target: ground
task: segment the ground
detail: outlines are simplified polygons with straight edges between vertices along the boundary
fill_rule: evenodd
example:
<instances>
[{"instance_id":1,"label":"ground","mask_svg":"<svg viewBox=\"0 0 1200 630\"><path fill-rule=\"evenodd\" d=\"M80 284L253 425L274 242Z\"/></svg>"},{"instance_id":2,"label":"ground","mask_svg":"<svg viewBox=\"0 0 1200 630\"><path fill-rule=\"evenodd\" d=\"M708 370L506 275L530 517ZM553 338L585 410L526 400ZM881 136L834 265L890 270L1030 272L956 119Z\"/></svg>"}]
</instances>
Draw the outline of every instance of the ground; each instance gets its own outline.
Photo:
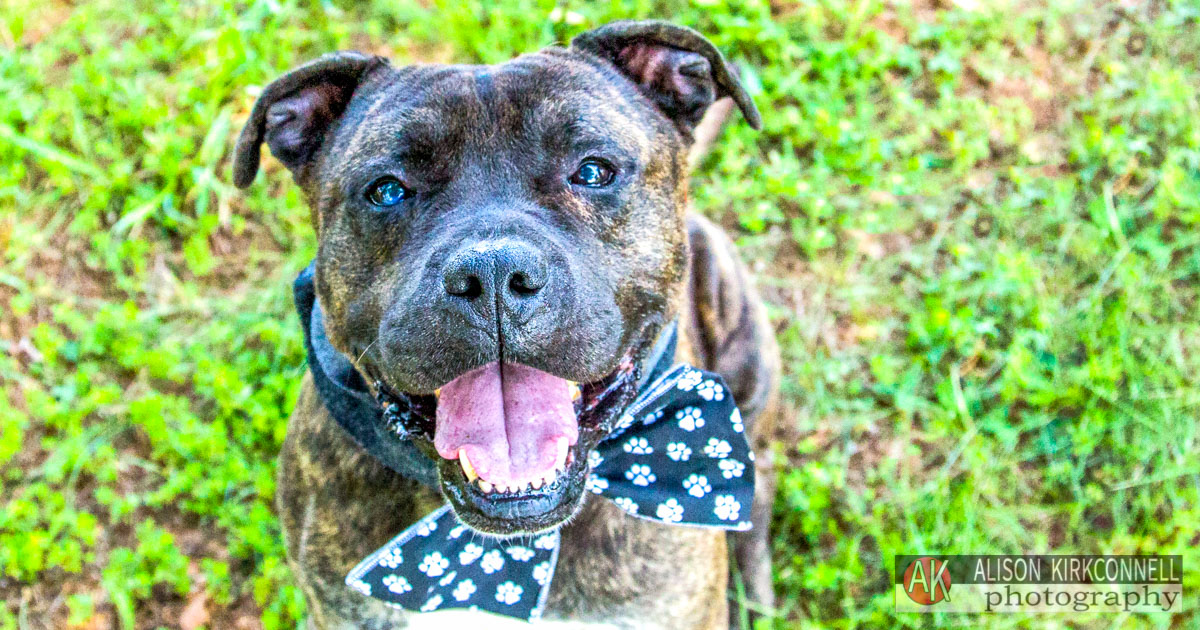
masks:
<instances>
[{"instance_id":1,"label":"ground","mask_svg":"<svg viewBox=\"0 0 1200 630\"><path fill-rule=\"evenodd\" d=\"M733 123L694 175L694 204L734 233L770 304L785 356L788 435L777 447L786 465L775 510L775 577L781 605L762 622L768 628L988 627L1195 628L1195 610L1173 617L896 616L889 588L893 555L913 552L1182 553L1187 590L1200 589L1200 424L1200 318L1200 10L1194 2L965 0L895 4L878 0L578 2L409 0L308 3L295 0L0 2L0 388L0 628L293 628L305 606L286 569L272 505L275 456L304 365L288 284L315 251L302 200L276 161L245 194L228 181L232 143L258 89L289 67L327 51L349 47L389 55L399 64L419 60L495 62L618 17L667 17L703 30L737 63L765 118L761 134Z\"/></svg>"}]
</instances>

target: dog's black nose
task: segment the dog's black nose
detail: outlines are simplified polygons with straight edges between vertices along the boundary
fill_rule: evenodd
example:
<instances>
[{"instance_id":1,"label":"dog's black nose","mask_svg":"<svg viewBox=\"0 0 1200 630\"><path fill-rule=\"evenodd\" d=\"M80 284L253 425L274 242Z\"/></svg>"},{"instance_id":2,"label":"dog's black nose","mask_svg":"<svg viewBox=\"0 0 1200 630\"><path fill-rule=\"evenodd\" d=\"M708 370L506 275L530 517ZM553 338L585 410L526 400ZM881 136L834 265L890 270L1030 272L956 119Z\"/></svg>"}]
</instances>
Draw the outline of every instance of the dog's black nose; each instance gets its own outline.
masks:
<instances>
[{"instance_id":1,"label":"dog's black nose","mask_svg":"<svg viewBox=\"0 0 1200 630\"><path fill-rule=\"evenodd\" d=\"M458 252L449 259L444 267L442 281L446 293L454 302L465 303L474 314L490 321L497 309L502 309L519 324L527 320L540 300L541 293L549 281L550 272L544 256L535 248L525 243L506 239L502 240L478 243Z\"/></svg>"}]
</instances>

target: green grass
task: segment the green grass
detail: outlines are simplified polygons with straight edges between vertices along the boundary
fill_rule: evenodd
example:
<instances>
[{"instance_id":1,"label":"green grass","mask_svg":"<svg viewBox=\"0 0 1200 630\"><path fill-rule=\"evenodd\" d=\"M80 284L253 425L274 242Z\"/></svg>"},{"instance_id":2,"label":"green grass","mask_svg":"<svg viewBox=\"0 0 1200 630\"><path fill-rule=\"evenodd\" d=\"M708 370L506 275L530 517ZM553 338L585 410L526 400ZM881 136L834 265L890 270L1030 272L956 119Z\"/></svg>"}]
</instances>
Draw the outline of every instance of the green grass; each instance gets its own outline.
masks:
<instances>
[{"instance_id":1,"label":"green grass","mask_svg":"<svg viewBox=\"0 0 1200 630\"><path fill-rule=\"evenodd\" d=\"M791 404L774 543L780 609L766 627L1196 627L1197 612L1170 617L896 617L890 595L890 558L904 552L1183 553L1193 610L1200 562L1200 385L1200 8L1189 2L947 2L909 6L866 0L652 2L637 0L571 4L579 19L551 22L553 2L361 1L90 2L0 2L0 387L0 628L177 627L187 604L209 611L209 628L292 628L305 610L290 579L272 506L275 456L303 369L303 353L290 302L289 281L315 251L304 204L277 162L244 194L231 188L228 171L232 142L259 88L287 68L329 50L355 48L392 55L395 61L497 62L618 17L668 17L703 30L738 63L764 115L761 134L733 124L693 178L696 206L735 232L771 304L786 359L785 399Z\"/></svg>"}]
</instances>

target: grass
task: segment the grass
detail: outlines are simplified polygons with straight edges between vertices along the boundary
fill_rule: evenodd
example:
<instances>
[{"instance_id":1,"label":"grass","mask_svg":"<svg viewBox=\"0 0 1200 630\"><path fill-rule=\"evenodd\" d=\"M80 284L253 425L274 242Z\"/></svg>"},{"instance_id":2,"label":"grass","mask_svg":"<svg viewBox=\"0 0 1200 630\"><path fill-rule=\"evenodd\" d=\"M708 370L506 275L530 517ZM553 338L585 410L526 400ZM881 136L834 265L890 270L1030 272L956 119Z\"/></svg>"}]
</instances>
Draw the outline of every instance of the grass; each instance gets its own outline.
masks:
<instances>
[{"instance_id":1,"label":"grass","mask_svg":"<svg viewBox=\"0 0 1200 630\"><path fill-rule=\"evenodd\" d=\"M304 365L288 282L315 251L304 204L277 162L244 194L230 187L231 143L259 88L291 66L329 50L353 47L410 61L496 62L614 18L665 16L707 32L738 63L764 115L763 133L733 124L694 176L695 205L735 233L769 300L785 355L784 394L791 405L774 543L780 610L762 625L776 628L987 627L1195 628L1200 538L1200 319L1200 9L1193 2L976 1L894 4L877 0L576 2L551 20L553 1L389 1L44 2L0 1L0 313L0 628L292 628L304 614L303 598L291 583L272 506L274 462ZM896 616L890 593L892 555L919 552L1182 553L1190 611L1174 617Z\"/></svg>"}]
</instances>

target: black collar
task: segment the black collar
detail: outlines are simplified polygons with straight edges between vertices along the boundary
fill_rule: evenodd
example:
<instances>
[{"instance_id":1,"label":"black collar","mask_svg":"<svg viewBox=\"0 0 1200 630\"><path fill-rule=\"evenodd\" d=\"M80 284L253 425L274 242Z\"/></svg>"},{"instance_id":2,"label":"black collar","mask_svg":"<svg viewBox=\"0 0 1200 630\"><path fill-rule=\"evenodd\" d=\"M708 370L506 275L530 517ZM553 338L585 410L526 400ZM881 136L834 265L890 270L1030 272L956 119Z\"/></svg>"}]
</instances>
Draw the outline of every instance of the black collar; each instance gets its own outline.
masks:
<instances>
[{"instance_id":1,"label":"black collar","mask_svg":"<svg viewBox=\"0 0 1200 630\"><path fill-rule=\"evenodd\" d=\"M398 439L383 420L381 410L361 376L348 359L331 345L326 336L323 314L315 293L314 278L315 265L311 263L299 275L293 285L295 303L303 328L308 367L323 404L340 426L347 431L354 441L378 461L403 476L431 487L437 487L437 474L435 466L411 441ZM673 365L678 336L676 323L672 322L664 328L643 364L639 384L639 392Z\"/></svg>"}]
</instances>

